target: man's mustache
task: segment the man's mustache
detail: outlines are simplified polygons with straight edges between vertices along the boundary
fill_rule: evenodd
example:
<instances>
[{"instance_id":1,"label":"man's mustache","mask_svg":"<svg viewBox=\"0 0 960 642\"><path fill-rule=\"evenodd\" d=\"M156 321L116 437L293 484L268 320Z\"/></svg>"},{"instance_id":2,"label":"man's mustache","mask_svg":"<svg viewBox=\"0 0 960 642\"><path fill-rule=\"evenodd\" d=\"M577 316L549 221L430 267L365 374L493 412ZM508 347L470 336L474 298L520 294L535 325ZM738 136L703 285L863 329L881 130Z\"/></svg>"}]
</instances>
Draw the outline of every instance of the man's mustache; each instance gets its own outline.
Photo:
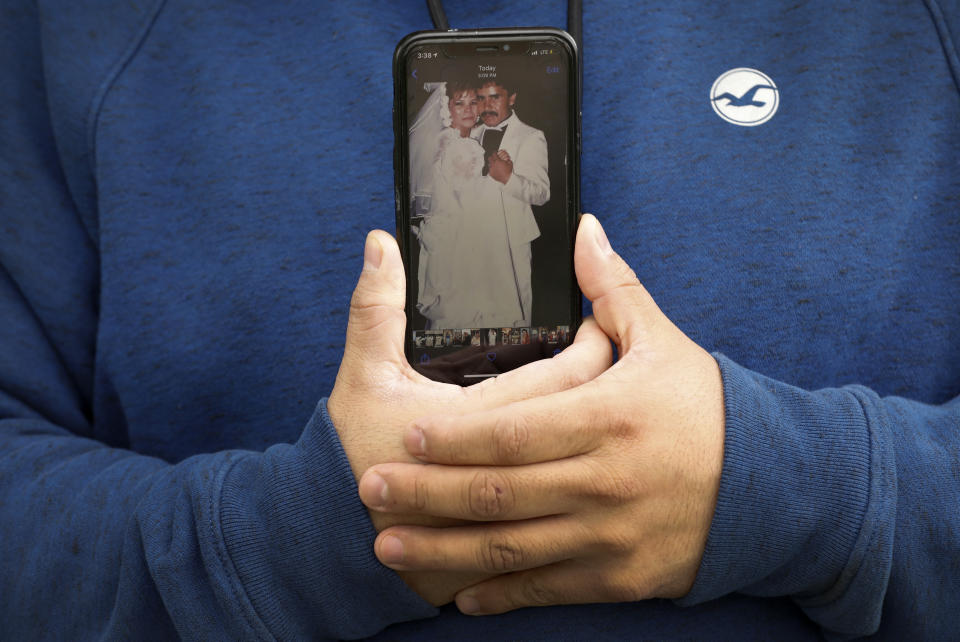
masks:
<instances>
[{"instance_id":1,"label":"man's mustache","mask_svg":"<svg viewBox=\"0 0 960 642\"><path fill-rule=\"evenodd\" d=\"M491 111L487 110L489 111L484 111L480 113L480 118L483 118L487 116L497 116L500 114L499 113L495 111Z\"/></svg>"}]
</instances>

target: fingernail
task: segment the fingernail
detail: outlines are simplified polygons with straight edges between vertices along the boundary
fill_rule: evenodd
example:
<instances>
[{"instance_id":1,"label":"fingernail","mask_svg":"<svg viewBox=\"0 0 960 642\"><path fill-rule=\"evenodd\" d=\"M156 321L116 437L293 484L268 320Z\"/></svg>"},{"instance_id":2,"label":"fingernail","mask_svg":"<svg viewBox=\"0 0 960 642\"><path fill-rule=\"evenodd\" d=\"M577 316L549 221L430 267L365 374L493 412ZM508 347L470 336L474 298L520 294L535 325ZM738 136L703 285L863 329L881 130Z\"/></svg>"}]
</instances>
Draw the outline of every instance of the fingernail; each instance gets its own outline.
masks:
<instances>
[{"instance_id":1,"label":"fingernail","mask_svg":"<svg viewBox=\"0 0 960 642\"><path fill-rule=\"evenodd\" d=\"M595 239L598 246L603 253L608 254L612 252L611 246L603 228L599 221L595 219Z\"/></svg>"},{"instance_id":2,"label":"fingernail","mask_svg":"<svg viewBox=\"0 0 960 642\"><path fill-rule=\"evenodd\" d=\"M425 436L422 430L418 426L413 426L406 434L404 438L405 447L412 456L420 458L425 456Z\"/></svg>"},{"instance_id":3,"label":"fingernail","mask_svg":"<svg viewBox=\"0 0 960 642\"><path fill-rule=\"evenodd\" d=\"M402 541L398 538L393 536L386 536L381 541L379 550L381 561L386 564L399 564L403 562L404 549Z\"/></svg>"},{"instance_id":4,"label":"fingernail","mask_svg":"<svg viewBox=\"0 0 960 642\"><path fill-rule=\"evenodd\" d=\"M386 506L389 494L388 486L384 478L376 473L370 473L364 478L365 494L369 499L367 505L372 508L381 508Z\"/></svg>"},{"instance_id":5,"label":"fingernail","mask_svg":"<svg viewBox=\"0 0 960 642\"><path fill-rule=\"evenodd\" d=\"M459 594L456 599L456 603L459 609L462 613L470 615L480 613L480 605L478 600L471 594Z\"/></svg>"},{"instance_id":6,"label":"fingernail","mask_svg":"<svg viewBox=\"0 0 960 642\"><path fill-rule=\"evenodd\" d=\"M379 269L382 260L383 252L383 248L377 239L371 235L367 235L364 251L364 270L375 270Z\"/></svg>"}]
</instances>

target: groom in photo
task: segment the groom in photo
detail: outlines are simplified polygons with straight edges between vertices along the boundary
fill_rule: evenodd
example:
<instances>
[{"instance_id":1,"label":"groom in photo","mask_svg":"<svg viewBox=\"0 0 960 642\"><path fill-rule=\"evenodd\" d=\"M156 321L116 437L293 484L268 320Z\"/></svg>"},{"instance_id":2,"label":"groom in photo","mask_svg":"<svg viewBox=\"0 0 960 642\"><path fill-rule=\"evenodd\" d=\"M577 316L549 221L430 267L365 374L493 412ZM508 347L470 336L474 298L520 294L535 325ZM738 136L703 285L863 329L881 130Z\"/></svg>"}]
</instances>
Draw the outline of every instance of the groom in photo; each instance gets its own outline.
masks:
<instances>
[{"instance_id":1,"label":"groom in photo","mask_svg":"<svg viewBox=\"0 0 960 642\"><path fill-rule=\"evenodd\" d=\"M524 320L517 325L532 325L531 242L541 234L530 205L544 205L550 197L546 138L541 131L522 122L514 111L518 88L514 80L499 73L497 77L484 82L478 91L480 121L471 135L481 143L486 158L483 173L491 178L490 190L499 190L513 267Z\"/></svg>"}]
</instances>

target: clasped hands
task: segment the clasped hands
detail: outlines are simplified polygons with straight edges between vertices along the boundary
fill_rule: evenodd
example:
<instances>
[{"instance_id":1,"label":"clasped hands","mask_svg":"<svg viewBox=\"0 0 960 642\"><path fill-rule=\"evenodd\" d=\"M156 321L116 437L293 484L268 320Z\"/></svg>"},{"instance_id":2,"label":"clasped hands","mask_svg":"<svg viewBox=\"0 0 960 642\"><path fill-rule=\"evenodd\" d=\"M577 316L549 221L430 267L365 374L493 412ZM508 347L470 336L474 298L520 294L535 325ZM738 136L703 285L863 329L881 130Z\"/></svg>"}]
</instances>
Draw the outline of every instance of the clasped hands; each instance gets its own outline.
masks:
<instances>
[{"instance_id":1,"label":"clasped hands","mask_svg":"<svg viewBox=\"0 0 960 642\"><path fill-rule=\"evenodd\" d=\"M506 184L513 172L513 163L508 153L504 150L498 150L495 154L491 154L487 159L488 167L488 175L501 183Z\"/></svg>"},{"instance_id":2,"label":"clasped hands","mask_svg":"<svg viewBox=\"0 0 960 642\"><path fill-rule=\"evenodd\" d=\"M586 318L573 345L553 359L538 361L467 389L429 381L412 370L403 358L403 267L394 241L386 232L372 232L367 240L365 266L352 302L344 360L328 408L357 478L360 496L380 532L375 543L376 556L434 605L454 599L461 611L471 614L491 614L534 605L625 601L686 595L694 582L713 515L722 464L724 425L722 382L716 361L665 318L628 265L613 251L597 219L584 214L576 236L575 265L580 288L593 304L594 317ZM611 340L620 358L612 364Z\"/></svg>"}]
</instances>

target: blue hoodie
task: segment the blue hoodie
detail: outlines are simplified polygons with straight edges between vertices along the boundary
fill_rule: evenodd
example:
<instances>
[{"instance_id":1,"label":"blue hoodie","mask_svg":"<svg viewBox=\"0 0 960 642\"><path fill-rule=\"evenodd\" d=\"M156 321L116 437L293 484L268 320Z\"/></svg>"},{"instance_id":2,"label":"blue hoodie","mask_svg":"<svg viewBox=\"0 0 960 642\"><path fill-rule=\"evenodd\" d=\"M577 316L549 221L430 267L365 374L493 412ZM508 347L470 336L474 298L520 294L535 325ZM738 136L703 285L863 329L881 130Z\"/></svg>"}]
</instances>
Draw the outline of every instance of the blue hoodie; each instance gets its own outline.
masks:
<instances>
[{"instance_id":1,"label":"blue hoodie","mask_svg":"<svg viewBox=\"0 0 960 642\"><path fill-rule=\"evenodd\" d=\"M718 358L724 379L726 437L719 499L696 584L683 600L529 609L473 619L423 602L371 554L374 534L325 406L341 358L348 303L368 228L393 228L390 56L402 35L431 26L424 3L376 0L348 3L157 0L88 3L9 0L0 11L0 582L0 639L306 639L381 636L385 639L806 639L877 634L886 639L955 638L960 620L960 7L956 0L588 2L584 12L583 199L670 319ZM723 74L738 67L759 70L777 86L779 109L761 125L746 127L721 119L710 89ZM454 27L565 23L563 3L449 3L446 10Z\"/></svg>"}]
</instances>

